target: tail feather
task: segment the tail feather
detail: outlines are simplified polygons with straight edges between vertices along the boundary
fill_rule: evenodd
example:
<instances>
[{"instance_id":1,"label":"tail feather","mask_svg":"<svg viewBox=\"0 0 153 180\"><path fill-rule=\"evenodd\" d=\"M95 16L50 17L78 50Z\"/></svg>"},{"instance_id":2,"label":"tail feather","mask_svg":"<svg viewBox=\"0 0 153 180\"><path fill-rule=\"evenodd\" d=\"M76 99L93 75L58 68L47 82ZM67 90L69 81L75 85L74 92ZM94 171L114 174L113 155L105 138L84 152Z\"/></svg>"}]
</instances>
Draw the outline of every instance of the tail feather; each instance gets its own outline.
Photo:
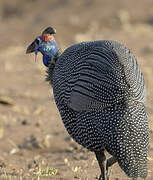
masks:
<instances>
[{"instance_id":1,"label":"tail feather","mask_svg":"<svg viewBox=\"0 0 153 180\"><path fill-rule=\"evenodd\" d=\"M130 107L129 103L124 113L123 119L117 120L119 121L112 125L112 127L111 131L112 135L111 135L113 143L111 143L111 148L110 146L106 148L108 152L114 156L117 160L121 168L129 177L134 178L139 178L137 177L145 178L147 175L147 158L149 139L149 131L146 113L145 112L145 108L143 104L139 103L140 104L132 104Z\"/></svg>"}]
</instances>

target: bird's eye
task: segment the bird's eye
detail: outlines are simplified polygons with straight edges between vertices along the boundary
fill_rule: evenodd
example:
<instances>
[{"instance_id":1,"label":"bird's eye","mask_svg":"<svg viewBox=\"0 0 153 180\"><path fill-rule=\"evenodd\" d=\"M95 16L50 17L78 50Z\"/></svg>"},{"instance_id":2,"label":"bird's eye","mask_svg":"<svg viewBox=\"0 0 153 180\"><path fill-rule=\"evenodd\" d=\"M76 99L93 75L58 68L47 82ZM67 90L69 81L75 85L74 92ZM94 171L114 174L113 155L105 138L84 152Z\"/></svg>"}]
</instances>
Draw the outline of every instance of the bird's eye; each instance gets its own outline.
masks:
<instances>
[{"instance_id":1,"label":"bird's eye","mask_svg":"<svg viewBox=\"0 0 153 180\"><path fill-rule=\"evenodd\" d=\"M38 46L40 44L42 40L41 39L40 37L39 37L35 39L35 42Z\"/></svg>"},{"instance_id":2,"label":"bird's eye","mask_svg":"<svg viewBox=\"0 0 153 180\"><path fill-rule=\"evenodd\" d=\"M40 42L40 40L38 39L36 39L35 42L38 46Z\"/></svg>"}]
</instances>

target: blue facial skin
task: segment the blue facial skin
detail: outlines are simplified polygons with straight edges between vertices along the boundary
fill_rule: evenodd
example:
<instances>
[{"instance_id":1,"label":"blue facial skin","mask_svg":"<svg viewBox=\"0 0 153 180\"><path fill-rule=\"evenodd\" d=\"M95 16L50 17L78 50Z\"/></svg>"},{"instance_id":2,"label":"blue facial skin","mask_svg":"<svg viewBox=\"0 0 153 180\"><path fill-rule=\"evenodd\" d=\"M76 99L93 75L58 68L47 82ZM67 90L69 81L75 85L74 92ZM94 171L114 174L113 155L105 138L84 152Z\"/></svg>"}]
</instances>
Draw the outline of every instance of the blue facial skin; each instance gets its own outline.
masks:
<instances>
[{"instance_id":1,"label":"blue facial skin","mask_svg":"<svg viewBox=\"0 0 153 180\"><path fill-rule=\"evenodd\" d=\"M44 41L42 44L42 40L39 38L36 39L40 42L35 43L35 54L36 56L39 50L42 53L43 57L43 64L48 67L49 65L50 64L51 64L59 51L59 48L55 40L54 39L49 41Z\"/></svg>"}]
</instances>

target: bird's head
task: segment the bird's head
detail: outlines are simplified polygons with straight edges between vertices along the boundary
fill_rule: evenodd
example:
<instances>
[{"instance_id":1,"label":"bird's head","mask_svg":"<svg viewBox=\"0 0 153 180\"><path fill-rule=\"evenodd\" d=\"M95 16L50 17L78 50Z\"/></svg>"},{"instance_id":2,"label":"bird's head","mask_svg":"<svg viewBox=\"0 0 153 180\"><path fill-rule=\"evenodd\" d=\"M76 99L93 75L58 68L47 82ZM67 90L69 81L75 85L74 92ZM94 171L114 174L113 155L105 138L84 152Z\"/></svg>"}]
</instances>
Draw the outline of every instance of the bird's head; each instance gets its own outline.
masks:
<instances>
[{"instance_id":1,"label":"bird's head","mask_svg":"<svg viewBox=\"0 0 153 180\"><path fill-rule=\"evenodd\" d=\"M51 64L55 64L55 59L56 61L58 54L59 56L60 49L54 38L54 34L56 34L56 30L51 27L48 27L43 31L41 36L38 36L28 47L26 51L26 53L35 53L35 59L36 61L38 52L41 52L43 56L43 61L44 65L48 67L50 63Z\"/></svg>"}]
</instances>

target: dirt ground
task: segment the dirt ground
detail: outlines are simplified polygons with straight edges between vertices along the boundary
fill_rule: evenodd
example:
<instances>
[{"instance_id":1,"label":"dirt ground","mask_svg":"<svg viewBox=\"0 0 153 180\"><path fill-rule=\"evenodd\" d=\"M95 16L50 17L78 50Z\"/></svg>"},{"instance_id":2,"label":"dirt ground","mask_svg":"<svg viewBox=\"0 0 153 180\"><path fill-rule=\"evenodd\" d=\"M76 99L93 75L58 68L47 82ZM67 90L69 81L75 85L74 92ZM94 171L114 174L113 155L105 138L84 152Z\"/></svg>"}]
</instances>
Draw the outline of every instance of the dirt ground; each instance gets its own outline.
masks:
<instances>
[{"instance_id":1,"label":"dirt ground","mask_svg":"<svg viewBox=\"0 0 153 180\"><path fill-rule=\"evenodd\" d=\"M150 143L148 159L148 166L149 168L147 180L153 180L153 109L152 105L153 99L153 95L152 91L153 85L153 0L141 0L137 1L129 0L83 0L72 1L68 0L48 0L44 1L38 0L1 0L0 5L0 105L0 180L43 180L47 179L64 180L71 180L75 179L86 180L96 180L100 172L97 162L93 153L86 150L77 145L69 136L66 131L60 117L54 101L51 87L45 80L45 68L42 64L41 55L39 55L38 62L34 63L34 55L25 55L27 45L46 27L51 25L56 28L57 32L56 37L63 50L67 47L77 42L104 39L110 39L118 41L129 47L136 57L146 80L148 96L147 106L150 132ZM112 169L111 180L129 180L116 163Z\"/></svg>"}]
</instances>

